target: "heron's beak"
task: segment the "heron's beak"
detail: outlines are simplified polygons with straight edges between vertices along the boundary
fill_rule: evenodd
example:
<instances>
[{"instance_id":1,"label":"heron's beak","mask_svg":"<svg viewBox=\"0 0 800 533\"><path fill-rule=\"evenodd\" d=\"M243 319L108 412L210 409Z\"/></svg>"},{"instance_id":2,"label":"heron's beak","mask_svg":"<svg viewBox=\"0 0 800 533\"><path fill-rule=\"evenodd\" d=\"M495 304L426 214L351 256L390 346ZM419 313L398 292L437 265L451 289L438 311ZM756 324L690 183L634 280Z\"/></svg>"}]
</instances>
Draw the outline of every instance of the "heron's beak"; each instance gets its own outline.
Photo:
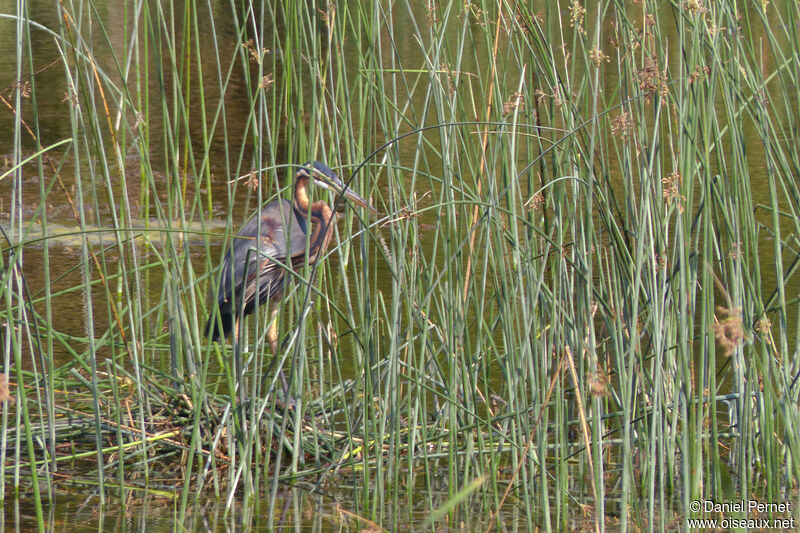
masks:
<instances>
[{"instance_id":1,"label":"heron's beak","mask_svg":"<svg viewBox=\"0 0 800 533\"><path fill-rule=\"evenodd\" d=\"M367 207L372 213L377 213L377 210L373 207L364 199L359 195L351 188L347 188L344 192L344 196L362 207Z\"/></svg>"},{"instance_id":2,"label":"heron's beak","mask_svg":"<svg viewBox=\"0 0 800 533\"><path fill-rule=\"evenodd\" d=\"M311 169L314 174L314 180L316 184L326 189L328 189L353 201L359 206L368 208L372 212L378 214L377 210L351 188L345 186L337 176L329 176L321 172L317 169ZM301 168L299 172L303 172L306 177L311 177L305 168Z\"/></svg>"}]
</instances>

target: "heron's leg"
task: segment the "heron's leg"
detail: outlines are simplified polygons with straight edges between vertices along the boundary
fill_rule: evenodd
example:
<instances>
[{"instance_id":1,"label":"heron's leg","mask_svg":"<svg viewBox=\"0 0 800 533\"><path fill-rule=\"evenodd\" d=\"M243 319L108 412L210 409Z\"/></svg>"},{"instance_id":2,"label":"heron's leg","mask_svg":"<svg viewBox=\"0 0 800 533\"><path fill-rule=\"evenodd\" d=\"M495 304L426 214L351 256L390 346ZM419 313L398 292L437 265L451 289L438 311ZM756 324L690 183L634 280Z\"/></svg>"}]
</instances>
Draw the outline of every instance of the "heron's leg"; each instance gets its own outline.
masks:
<instances>
[{"instance_id":1,"label":"heron's leg","mask_svg":"<svg viewBox=\"0 0 800 533\"><path fill-rule=\"evenodd\" d=\"M247 399L247 394L241 349L241 345L239 341L240 330L239 332L240 321L238 315L234 321L234 326L232 339L234 355L234 367L236 379L238 386L238 396L240 404L244 404Z\"/></svg>"},{"instance_id":2,"label":"heron's leg","mask_svg":"<svg viewBox=\"0 0 800 533\"><path fill-rule=\"evenodd\" d=\"M279 310L279 304L274 302L270 315L270 324L267 333L267 339L270 344L271 349L274 355L278 356L278 322L277 317Z\"/></svg>"},{"instance_id":3,"label":"heron's leg","mask_svg":"<svg viewBox=\"0 0 800 533\"><path fill-rule=\"evenodd\" d=\"M267 332L267 339L270 344L271 349L276 359L278 356L278 315L280 303L275 301L271 310L270 319L270 325ZM289 389L289 385L282 368L278 372L284 394L284 398L288 397Z\"/></svg>"}]
</instances>

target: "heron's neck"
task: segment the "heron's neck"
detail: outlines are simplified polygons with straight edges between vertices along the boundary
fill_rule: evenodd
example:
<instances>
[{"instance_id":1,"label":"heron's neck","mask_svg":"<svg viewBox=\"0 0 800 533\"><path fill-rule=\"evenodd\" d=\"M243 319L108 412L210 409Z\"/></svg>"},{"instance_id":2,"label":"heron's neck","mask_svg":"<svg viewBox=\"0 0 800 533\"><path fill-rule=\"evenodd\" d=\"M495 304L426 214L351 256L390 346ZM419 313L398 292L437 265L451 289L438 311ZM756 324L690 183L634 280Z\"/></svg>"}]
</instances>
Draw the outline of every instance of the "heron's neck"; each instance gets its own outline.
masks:
<instances>
[{"instance_id":1,"label":"heron's neck","mask_svg":"<svg viewBox=\"0 0 800 533\"><path fill-rule=\"evenodd\" d=\"M312 203L309 211L308 184L308 180L302 177L296 181L294 198L292 205L297 216L304 221L300 224L304 226L306 219L315 223L322 223L327 227L328 223L334 218L333 212L328 204L322 200Z\"/></svg>"},{"instance_id":2,"label":"heron's neck","mask_svg":"<svg viewBox=\"0 0 800 533\"><path fill-rule=\"evenodd\" d=\"M309 201L307 185L309 181L305 178L298 178L295 184L295 189L293 203L294 210L304 218L308 216Z\"/></svg>"}]
</instances>

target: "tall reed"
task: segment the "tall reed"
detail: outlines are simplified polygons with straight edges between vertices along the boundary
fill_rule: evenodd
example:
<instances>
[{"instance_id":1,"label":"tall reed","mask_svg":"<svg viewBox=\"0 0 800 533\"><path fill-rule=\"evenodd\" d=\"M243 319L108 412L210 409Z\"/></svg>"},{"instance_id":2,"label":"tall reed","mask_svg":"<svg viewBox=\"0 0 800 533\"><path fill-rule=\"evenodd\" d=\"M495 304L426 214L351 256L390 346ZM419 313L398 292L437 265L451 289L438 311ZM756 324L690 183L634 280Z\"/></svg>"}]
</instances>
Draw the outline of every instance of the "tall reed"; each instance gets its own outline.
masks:
<instances>
[{"instance_id":1,"label":"tall reed","mask_svg":"<svg viewBox=\"0 0 800 533\"><path fill-rule=\"evenodd\" d=\"M127 3L122 14L106 4L60 2L57 16L38 21L25 1L0 20L13 22L16 72L2 99L14 127L1 141L9 160L0 177L6 209L1 301L4 381L0 382L3 500L30 486L39 529L66 476L97 487L99 505L170 495L175 519L190 528L211 497L225 516L274 528L287 521L350 523L359 527L525 529L672 529L707 514L690 511L692 501L794 501L798 466L798 253L797 32L798 6L761 3L644 2L459 2L206 4ZM344 206L333 244L321 262L292 271L278 317L282 349L272 355L265 340L270 315L259 307L241 340L243 365L235 365L231 345L209 343L203 332L219 281L217 267L237 230L259 205L291 194L294 164L324 159L380 211L376 216ZM287 500L316 509L328 505L298 490L335 493L338 508L319 520L283 510ZM281 368L290 380L286 398L277 376Z\"/></svg>"}]
</instances>

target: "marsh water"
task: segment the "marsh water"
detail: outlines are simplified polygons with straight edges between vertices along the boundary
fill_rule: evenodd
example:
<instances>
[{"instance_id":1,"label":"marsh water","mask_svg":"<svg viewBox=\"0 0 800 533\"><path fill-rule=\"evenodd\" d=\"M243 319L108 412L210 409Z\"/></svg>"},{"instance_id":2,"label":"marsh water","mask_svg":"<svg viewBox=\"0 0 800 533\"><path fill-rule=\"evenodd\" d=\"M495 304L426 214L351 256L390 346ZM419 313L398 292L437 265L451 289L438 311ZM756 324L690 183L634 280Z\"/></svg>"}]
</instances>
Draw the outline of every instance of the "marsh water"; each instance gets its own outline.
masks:
<instances>
[{"instance_id":1,"label":"marsh water","mask_svg":"<svg viewBox=\"0 0 800 533\"><path fill-rule=\"evenodd\" d=\"M337 530L347 524L359 531L370 526L355 520L356 501L363 490L349 480L312 492L308 486L286 486L277 496L276 516L264 516L265 505L257 501L245 506L233 501L232 507L214 497L199 498L189 517L176 517L180 488L174 486L173 471L153 475L147 491L107 489L104 506L94 483L82 477L55 478L53 500L45 506L45 523L49 531L198 531ZM82 231L73 204L79 172L68 160L57 183L52 173L26 172L22 182L6 178L0 181L0 221L11 242L25 241L23 265L24 279L39 310L44 311L45 286L49 286L53 312L50 326L81 349L90 333L87 325L91 321L95 332L108 330L113 319L105 310L106 291L99 283L91 289L92 312L83 288L85 267L81 263L82 247L87 244L99 254L104 265L117 263L114 235L104 230L119 205L109 206L103 213L86 212L91 232ZM206 256L221 257L229 218L233 232L252 215L259 203L258 194L252 187L240 186L231 199L233 176L227 174L228 150L241 150L246 159L255 147L235 126L246 121L252 105L243 89L247 82L235 58L244 41L230 22L231 5L211 2L218 46L229 55L222 61L235 64L228 92L224 95L229 126L225 141L212 142L209 154L211 189L201 188L200 192L215 198L210 213L202 222L184 221L180 227L191 230L181 236L198 271L205 270ZM30 20L36 23L31 33L37 100L24 102L25 120L32 121L34 109L41 127L39 133L41 145L46 146L70 136L70 98L66 90L62 58L50 32L59 29L59 10L53 1L35 1L27 4ZM101 42L106 36L111 47L121 51L126 45L136 5L111 1L95 4L102 9L87 15L87 25L93 16L102 20L106 35L97 34L96 58L110 62L114 59ZM154 198L142 195L137 175L141 169L136 156L127 155L125 161L131 214L141 243L161 238L158 220L142 215L158 201L166 209L181 210L181 206L166 206L167 197ZM12 93L15 82L17 43L15 2L0 0L0 85L4 98ZM38 527L30 487L24 493L7 495L0 518L0 530L32 531ZM0 113L0 174L11 169L14 141L15 115L6 107ZM164 124L156 119L150 125L156 188L165 188L170 164L159 150ZM263 184L263 202L288 194L293 181L293 170L282 168L264 175L271 181ZM156 268L147 273L143 292L139 295L145 308L154 307L164 298L161 272ZM146 337L162 333L167 317L150 315L143 325ZM422 521L430 512L426 503L418 509L392 509L389 513L400 513L413 522ZM56 342L53 348L56 365L69 364L73 357L70 347ZM170 364L167 353L154 353L149 362L166 370ZM412 43L404 43L408 60L419 61L422 56ZM515 530L514 522L524 518L510 505L507 523ZM442 484L431 501L446 501L449 492ZM35 146L29 136L22 135L23 153L30 153ZM220 98L209 83L205 97L210 105ZM41 182L50 189L46 205L39 204ZM193 141L202 142L203 129L192 125ZM477 525L487 514L479 509L474 517L463 517ZM284 160L283 153L270 154L278 163L303 163ZM158 95L161 90L154 74L150 92ZM399 147L413 161L413 144ZM181 20L183 5L176 3L175 19ZM345 178L349 170L328 161ZM99 193L88 188L83 191L88 197ZM208 45L207 58L215 53L208 40ZM193 198L194 188L188 188L188 202ZM37 364L27 357L25 366ZM40 221L46 214L46 230ZM386 139L374 139L376 146Z\"/></svg>"},{"instance_id":2,"label":"marsh water","mask_svg":"<svg viewBox=\"0 0 800 533\"><path fill-rule=\"evenodd\" d=\"M47 205L40 205L40 176L30 171L20 185L8 177L0 182L0 219L13 242L25 241L25 276L35 298L40 297L46 282L51 286L53 307L60 311L53 315L53 328L70 335L81 336L86 334L85 306L79 291L60 292L80 285L82 276L78 260L83 235L73 209L51 176L44 176L50 189ZM225 162L228 148L220 141L211 143L209 158L213 202L211 216L201 222L185 221L196 234L186 233L191 257L220 256L225 243L226 217L231 216L233 232L254 213L259 202L256 193L251 187L241 186L230 199L231 182L241 176L227 176ZM41 145L46 146L70 136L69 100L65 92L63 66L51 35L42 30L32 32L37 91L43 95L35 103L41 130ZM0 85L8 94L15 84L16 48L14 2L0 1L0 37ZM245 91L236 91L246 83L242 71L234 64L229 92L225 95L228 120L233 125L243 123L251 110ZM231 23L229 5L211 3L220 47L233 55L242 44ZM94 14L103 20L111 46L124 47L127 28L125 17L120 17L115 2L105 2L106 11ZM0 173L10 168L13 145L14 115L6 108L0 115ZM281 168L266 175L271 183L262 183L264 203L280 194L286 197L293 181L291 169ZM45 28L58 28L58 10L47 0L29 3L30 19ZM129 196L136 201L129 207L144 236L154 221L138 217L150 199L140 195L138 179L127 179ZM751 182L758 183L765 179L767 166L761 152L748 154L751 161ZM426 18L422 5L415 11L395 10L397 27L411 26L414 19ZM249 154L255 147L232 126L226 132L229 144ZM413 65L425 62L420 48L401 41L403 61ZM88 233L89 243L94 247L114 246L115 239L107 232ZM754 186L754 205L770 205L769 191L764 187ZM67 166L60 172L64 187L74 192L76 173ZM155 119L150 126L154 149L159 147L163 124ZM406 160L413 161L415 152L414 143L399 143L396 148ZM149 284L153 292L146 291L142 296L157 301L162 297L158 277ZM135 176L140 170L135 156L127 156L125 174ZM166 182L167 162L162 159L163 169L153 168L153 179ZM99 332L108 328L108 316L100 312L94 316ZM88 226L99 230L114 209L109 206L107 212L96 214L99 224ZM775 286L774 271L765 270L764 286L772 290ZM10 219L12 201L19 202L21 220ZM772 239L766 238L760 244L766 258L772 253ZM43 279L45 247L50 265L50 279ZM370 177L367 171L354 182L357 191ZM46 208L47 234L44 239L40 211ZM271 154L279 164L302 163L298 161L283 161L281 153ZM334 160L329 162L345 178L351 169L338 167ZM197 143L202 141L202 128L191 127ZM384 143L388 138L375 138L367 151ZM95 49L98 57L111 61L110 54L103 55L103 46ZM206 232L218 234L206 249ZM33 147L31 139L23 135L22 140L29 152ZM96 286L96 301L103 301L102 287ZM434 235L430 232L421 236L423 240L433 241ZM187 203L193 199L193 188L187 188ZM63 363L70 359L69 351L62 351ZM32 102L26 102L25 110L32 115ZM149 155L158 163L160 154L155 151ZM768 220L764 212L756 210L756 215ZM175 6L178 20L182 15L179 6ZM114 253L103 260L116 261ZM475 55L485 54L487 50L476 50ZM388 285L388 278L383 278L381 286ZM154 83L151 92L161 91ZM154 321L148 327L161 328ZM201 187L203 195L210 192ZM352 65L359 64L353 57ZM213 91L214 84L206 86Z\"/></svg>"}]
</instances>

